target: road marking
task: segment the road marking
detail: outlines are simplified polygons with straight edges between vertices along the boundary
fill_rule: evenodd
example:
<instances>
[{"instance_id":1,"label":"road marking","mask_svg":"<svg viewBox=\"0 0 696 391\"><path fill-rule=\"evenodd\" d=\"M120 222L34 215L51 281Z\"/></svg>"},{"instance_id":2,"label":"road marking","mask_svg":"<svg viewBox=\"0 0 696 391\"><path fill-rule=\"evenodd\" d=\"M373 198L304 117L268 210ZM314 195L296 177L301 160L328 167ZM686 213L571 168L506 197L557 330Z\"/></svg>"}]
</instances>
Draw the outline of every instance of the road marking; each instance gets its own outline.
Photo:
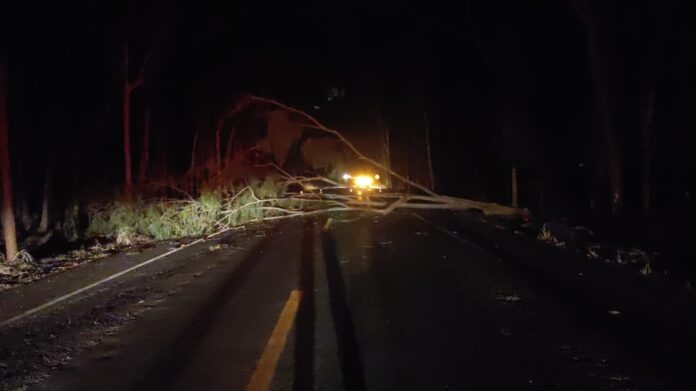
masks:
<instances>
[{"instance_id":1,"label":"road marking","mask_svg":"<svg viewBox=\"0 0 696 391\"><path fill-rule=\"evenodd\" d=\"M326 232L328 232L330 230L330 226L333 220L331 219L333 218L328 218L326 222L323 227L323 231Z\"/></svg>"},{"instance_id":2,"label":"road marking","mask_svg":"<svg viewBox=\"0 0 696 391\"><path fill-rule=\"evenodd\" d=\"M301 295L300 290L292 290L290 295L281 313L276 325L264 350L258 362L255 370L246 388L246 391L267 391L270 387L277 365L278 361L287 341L287 337L295 319L299 306Z\"/></svg>"},{"instance_id":3,"label":"road marking","mask_svg":"<svg viewBox=\"0 0 696 391\"><path fill-rule=\"evenodd\" d=\"M420 220L432 226L441 232L454 239L459 242L475 248L486 253L490 253L489 251L476 244L469 241L452 232L429 220L423 217L416 213L413 213L414 216Z\"/></svg>"},{"instance_id":4,"label":"road marking","mask_svg":"<svg viewBox=\"0 0 696 391\"><path fill-rule=\"evenodd\" d=\"M164 253L131 267L76 290L54 299L36 307L30 309L20 314L6 320L0 322L0 328L1 328L30 316L71 298L94 288L152 263L165 257L226 232L230 229L226 229L203 238L198 239L190 243Z\"/></svg>"}]
</instances>

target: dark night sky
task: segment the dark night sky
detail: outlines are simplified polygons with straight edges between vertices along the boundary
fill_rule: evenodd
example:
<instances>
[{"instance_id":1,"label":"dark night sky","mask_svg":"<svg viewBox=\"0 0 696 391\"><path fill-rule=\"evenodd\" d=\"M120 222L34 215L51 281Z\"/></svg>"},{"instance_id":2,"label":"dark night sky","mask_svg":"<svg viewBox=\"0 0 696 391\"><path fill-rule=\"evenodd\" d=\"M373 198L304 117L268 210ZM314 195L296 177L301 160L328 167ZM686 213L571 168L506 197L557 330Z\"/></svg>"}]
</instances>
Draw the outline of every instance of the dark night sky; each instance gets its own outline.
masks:
<instances>
[{"instance_id":1,"label":"dark night sky","mask_svg":"<svg viewBox=\"0 0 696 391\"><path fill-rule=\"evenodd\" d=\"M448 193L507 202L508 177L511 160L520 166L524 203L534 208L543 192L549 207L567 208L583 196L592 159L599 147L584 28L565 0L526 2L500 0L461 2L433 1L412 5L360 1L300 3L236 2L171 2L159 1L119 2L20 2L3 13L10 73L11 132L16 175L27 192L40 187L42 173L48 165L81 183L118 182L121 174L121 45L126 38L132 51L132 76L136 75L145 53L154 50L145 85L134 99L134 138L140 132L144 105L151 107L154 133L166 136L171 165L185 164L196 126L210 126L241 94L250 93L276 98L307 110L320 103L319 118L347 133L368 150L381 117L391 126L402 161L396 166L419 176L424 113L430 120L437 188ZM682 7L653 0L612 2L594 1L598 30L601 34L611 106L626 168L627 205L635 207L641 158L640 129L645 91L654 90L657 104L654 129L654 172L664 205L696 190L692 173L696 162L691 152L694 124L694 49L689 18ZM346 96L336 102L325 102L326 91L332 87L345 88ZM405 163L404 156L411 156L412 168Z\"/></svg>"}]
</instances>

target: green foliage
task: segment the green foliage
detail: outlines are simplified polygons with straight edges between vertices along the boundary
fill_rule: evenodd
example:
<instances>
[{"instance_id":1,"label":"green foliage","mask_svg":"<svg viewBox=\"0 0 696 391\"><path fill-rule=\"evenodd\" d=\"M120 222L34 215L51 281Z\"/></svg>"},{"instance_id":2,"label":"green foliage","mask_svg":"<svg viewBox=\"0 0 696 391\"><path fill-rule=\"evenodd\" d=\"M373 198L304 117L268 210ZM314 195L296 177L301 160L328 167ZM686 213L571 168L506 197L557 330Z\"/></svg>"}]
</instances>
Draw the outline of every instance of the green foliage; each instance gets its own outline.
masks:
<instances>
[{"instance_id":1,"label":"green foliage","mask_svg":"<svg viewBox=\"0 0 696 391\"><path fill-rule=\"evenodd\" d=\"M86 233L89 236L105 236L115 239L119 245L130 245L139 237L160 240L200 236L212 233L224 226L236 226L261 219L265 216L260 199L272 199L281 196L284 188L275 178L269 176L261 180L253 180L248 189L232 185L222 186L214 190L204 190L197 199L175 200L150 200L138 199L130 202L116 201L93 209L90 214L90 223Z\"/></svg>"}]
</instances>

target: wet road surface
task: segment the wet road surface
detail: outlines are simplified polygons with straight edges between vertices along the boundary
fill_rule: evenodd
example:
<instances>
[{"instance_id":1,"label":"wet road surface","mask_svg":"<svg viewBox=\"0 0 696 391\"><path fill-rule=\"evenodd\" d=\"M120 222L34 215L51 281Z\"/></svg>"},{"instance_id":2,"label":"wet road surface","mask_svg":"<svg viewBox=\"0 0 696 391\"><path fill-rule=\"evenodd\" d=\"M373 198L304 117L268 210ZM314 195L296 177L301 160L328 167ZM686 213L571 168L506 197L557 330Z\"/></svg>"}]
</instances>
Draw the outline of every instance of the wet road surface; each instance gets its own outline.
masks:
<instances>
[{"instance_id":1,"label":"wet road surface","mask_svg":"<svg viewBox=\"0 0 696 391\"><path fill-rule=\"evenodd\" d=\"M32 390L246 390L252 377L266 376L272 390L509 390L690 389L619 343L613 331L593 326L595 319L525 271L468 239L453 223L434 214L393 213L385 217L362 216L347 222L335 217L328 226L325 219L295 219L229 234L185 250L2 330L0 337L0 373L17 380L3 383L16 386L22 381L33 380ZM287 329L279 326L294 290L300 299ZM280 345L278 360L260 376L259 360ZM287 344L279 343L270 335L287 337ZM13 365L22 359L26 366Z\"/></svg>"}]
</instances>

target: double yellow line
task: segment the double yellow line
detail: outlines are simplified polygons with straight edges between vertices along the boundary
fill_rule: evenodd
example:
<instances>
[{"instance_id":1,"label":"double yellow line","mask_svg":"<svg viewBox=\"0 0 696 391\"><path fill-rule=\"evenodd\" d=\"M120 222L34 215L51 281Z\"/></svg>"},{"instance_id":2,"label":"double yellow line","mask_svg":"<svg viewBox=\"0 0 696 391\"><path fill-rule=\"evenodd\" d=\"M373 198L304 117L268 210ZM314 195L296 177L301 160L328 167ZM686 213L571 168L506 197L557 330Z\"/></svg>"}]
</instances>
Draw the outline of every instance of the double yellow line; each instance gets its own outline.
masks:
<instances>
[{"instance_id":1,"label":"double yellow line","mask_svg":"<svg viewBox=\"0 0 696 391\"><path fill-rule=\"evenodd\" d=\"M246 391L266 391L270 388L277 366L280 356L286 344L288 335L296 317L301 298L301 292L293 289L282 311L268 342L258 362L255 370L246 388Z\"/></svg>"},{"instance_id":2,"label":"double yellow line","mask_svg":"<svg viewBox=\"0 0 696 391\"><path fill-rule=\"evenodd\" d=\"M277 367L278 362L286 344L288 335L296 317L300 302L302 298L301 290L292 290L290 295L282 311L274 329L264 350L258 362L255 370L246 388L246 391L265 391L269 390ZM332 222L332 218L328 218L323 227L324 232L329 231Z\"/></svg>"}]
</instances>

